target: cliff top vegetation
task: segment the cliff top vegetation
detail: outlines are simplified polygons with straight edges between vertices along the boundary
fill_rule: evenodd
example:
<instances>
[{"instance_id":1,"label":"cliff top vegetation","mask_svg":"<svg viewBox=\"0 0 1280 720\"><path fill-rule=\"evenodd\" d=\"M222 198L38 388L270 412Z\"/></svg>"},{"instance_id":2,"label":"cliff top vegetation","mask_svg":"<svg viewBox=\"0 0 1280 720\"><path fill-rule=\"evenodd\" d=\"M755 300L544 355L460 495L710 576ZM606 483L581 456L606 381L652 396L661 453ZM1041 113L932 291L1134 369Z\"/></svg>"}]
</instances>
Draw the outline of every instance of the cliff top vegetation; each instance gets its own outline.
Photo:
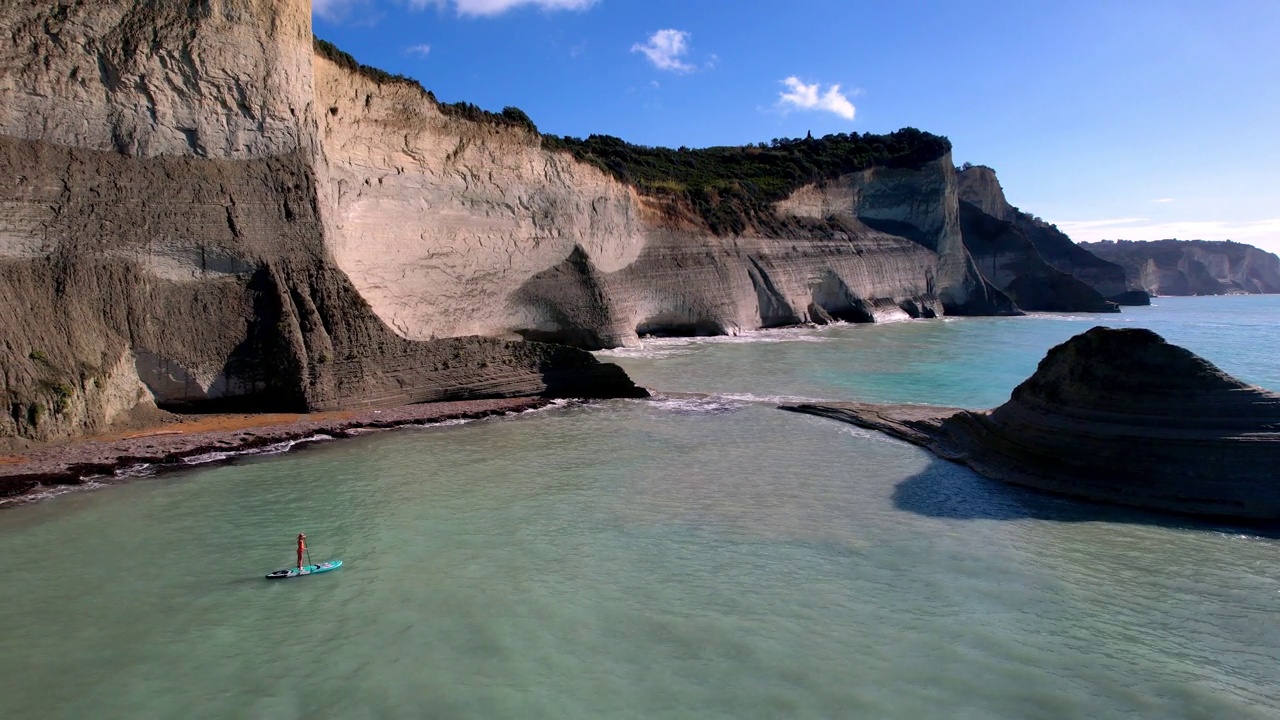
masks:
<instances>
[{"instance_id":1,"label":"cliff top vegetation","mask_svg":"<svg viewBox=\"0 0 1280 720\"><path fill-rule=\"evenodd\" d=\"M485 122L493 124L521 127L538 136L538 130L528 115L518 108L508 107L499 113L487 111L471 103L463 102L449 104L440 102L431 91L424 88L418 80L401 74L393 74L372 66L361 64L351 55L341 50L333 44L318 37L314 37L314 49L317 54L347 70L379 84L401 84L413 87L434 102L444 115L474 122Z\"/></svg>"},{"instance_id":2,"label":"cliff top vegetation","mask_svg":"<svg viewBox=\"0 0 1280 720\"><path fill-rule=\"evenodd\" d=\"M341 67L380 84L405 84L417 88L446 115L474 122L519 127L540 138L545 149L570 153L579 161L593 165L649 195L689 204L716 235L740 234L751 227L777 230L794 223L778 218L771 206L806 184L827 182L840 176L872 167L918 168L945 155L952 148L947 138L909 127L884 135L848 133L798 139L778 139L754 145L675 149L635 145L609 135L592 135L585 139L541 134L529 116L517 107L508 107L498 114L469 103L442 104L415 79L364 65L331 43L315 37L315 52Z\"/></svg>"},{"instance_id":3,"label":"cliff top vegetation","mask_svg":"<svg viewBox=\"0 0 1280 720\"><path fill-rule=\"evenodd\" d=\"M913 128L906 128L885 135L849 133L799 139L778 139L754 145L675 149L634 145L612 136L593 135L585 139L543 136L544 148L571 152L578 160L595 165L648 195L677 197L689 201L716 234L739 233L772 213L771 206L806 184L827 182L843 175L872 167L917 168L940 158L951 150L949 139Z\"/></svg>"}]
</instances>

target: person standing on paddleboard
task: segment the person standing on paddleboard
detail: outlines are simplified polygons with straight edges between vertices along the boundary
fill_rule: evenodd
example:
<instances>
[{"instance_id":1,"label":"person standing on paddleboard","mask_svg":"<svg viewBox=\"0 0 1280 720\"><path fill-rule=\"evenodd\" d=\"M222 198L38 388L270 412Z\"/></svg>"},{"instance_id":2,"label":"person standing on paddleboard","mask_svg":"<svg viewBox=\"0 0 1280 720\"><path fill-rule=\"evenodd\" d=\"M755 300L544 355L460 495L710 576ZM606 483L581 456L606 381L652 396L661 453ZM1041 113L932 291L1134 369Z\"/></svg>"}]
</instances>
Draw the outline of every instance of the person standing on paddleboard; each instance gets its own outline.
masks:
<instances>
[{"instance_id":1,"label":"person standing on paddleboard","mask_svg":"<svg viewBox=\"0 0 1280 720\"><path fill-rule=\"evenodd\" d=\"M306 537L304 533L300 533L297 538L297 566L300 571L303 567L303 557L307 549L306 544Z\"/></svg>"}]
</instances>

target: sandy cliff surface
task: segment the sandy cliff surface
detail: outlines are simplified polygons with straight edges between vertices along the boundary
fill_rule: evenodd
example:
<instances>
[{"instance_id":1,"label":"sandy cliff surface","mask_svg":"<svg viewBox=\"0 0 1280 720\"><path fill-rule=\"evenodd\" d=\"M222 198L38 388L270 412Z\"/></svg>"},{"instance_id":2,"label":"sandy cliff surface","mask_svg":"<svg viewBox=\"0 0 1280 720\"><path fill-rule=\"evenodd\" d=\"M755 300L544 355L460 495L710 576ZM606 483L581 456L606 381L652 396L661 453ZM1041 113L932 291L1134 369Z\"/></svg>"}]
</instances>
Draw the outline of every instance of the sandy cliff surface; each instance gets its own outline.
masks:
<instances>
[{"instance_id":1,"label":"sandy cliff surface","mask_svg":"<svg viewBox=\"0 0 1280 720\"><path fill-rule=\"evenodd\" d=\"M1274 472L1280 464L1280 395L1243 383L1187 350L1169 344L1150 330L1096 328L1050 350L1034 374L1014 390L1009 401L994 410L981 412L918 406L879 406L854 403L787 407L883 431L930 449L943 458L963 462L984 475L1028 487L1112 503L1222 517L1280 520L1280 484Z\"/></svg>"},{"instance_id":2,"label":"sandy cliff surface","mask_svg":"<svg viewBox=\"0 0 1280 720\"><path fill-rule=\"evenodd\" d=\"M1122 241L1106 241L1081 244L1090 251L1123 267L1130 286L1154 295L1214 295L1232 293L1266 294L1280 292L1280 257L1246 244L1226 241L1198 241L1163 240L1150 242Z\"/></svg>"}]
</instances>

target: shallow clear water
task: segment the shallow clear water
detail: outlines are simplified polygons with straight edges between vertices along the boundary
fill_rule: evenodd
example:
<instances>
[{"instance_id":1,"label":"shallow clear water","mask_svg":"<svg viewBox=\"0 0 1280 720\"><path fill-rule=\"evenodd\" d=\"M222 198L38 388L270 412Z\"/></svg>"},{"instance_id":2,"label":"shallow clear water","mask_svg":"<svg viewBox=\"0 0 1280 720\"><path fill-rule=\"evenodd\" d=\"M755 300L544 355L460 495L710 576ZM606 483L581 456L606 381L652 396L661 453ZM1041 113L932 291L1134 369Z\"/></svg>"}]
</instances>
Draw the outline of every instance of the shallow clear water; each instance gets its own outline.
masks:
<instances>
[{"instance_id":1,"label":"shallow clear water","mask_svg":"<svg viewBox=\"0 0 1280 720\"><path fill-rule=\"evenodd\" d=\"M1171 299L1117 316L1051 316L780 331L750 338L656 342L615 356L641 381L668 394L654 401L620 401L448 427L391 432L81 493L0 514L0 717L491 718L923 718L1262 718L1280 714L1280 540L1254 533L1182 524L1162 517L1050 498L990 482L907 445L837 423L776 411L766 397L849 398L985 406L1001 402L1051 345L1098 323L1148 325L1247 379L1280 389L1274 323L1280 298ZM326 575L272 583L260 575L291 563L292 537L306 530L315 560L340 557L347 565Z\"/></svg>"},{"instance_id":2,"label":"shallow clear water","mask_svg":"<svg viewBox=\"0 0 1280 720\"><path fill-rule=\"evenodd\" d=\"M670 391L731 393L761 398L810 398L915 403L977 408L992 407L1006 401L1012 388L1032 373L1049 348L1095 326L1149 328L1207 358L1229 373L1269 389L1280 390L1280 296L1228 296L1211 298L1156 298L1152 307L1125 308L1122 314L1043 314L1010 318L955 318L870 325L785 329L735 337L649 340L643 348L603 352L599 354L623 365L638 382Z\"/></svg>"}]
</instances>

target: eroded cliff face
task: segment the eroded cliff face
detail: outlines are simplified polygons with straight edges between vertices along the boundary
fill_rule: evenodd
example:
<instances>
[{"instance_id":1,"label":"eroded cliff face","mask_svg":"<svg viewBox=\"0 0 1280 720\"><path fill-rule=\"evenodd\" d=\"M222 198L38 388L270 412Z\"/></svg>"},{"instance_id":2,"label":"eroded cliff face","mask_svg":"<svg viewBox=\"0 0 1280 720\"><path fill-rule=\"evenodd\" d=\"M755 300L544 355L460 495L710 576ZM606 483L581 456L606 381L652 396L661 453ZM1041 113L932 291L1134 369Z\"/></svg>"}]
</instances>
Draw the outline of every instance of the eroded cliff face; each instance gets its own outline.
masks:
<instances>
[{"instance_id":1,"label":"eroded cliff face","mask_svg":"<svg viewBox=\"0 0 1280 720\"><path fill-rule=\"evenodd\" d=\"M310 126L312 37L310 0L232 0L121 2L106 0L64 0L58 3L6 0L0 6L0 26L7 30L0 46L0 97L0 134L14 138L45 141L85 149L112 150L132 156L187 155L222 158L259 158L287 153L308 145Z\"/></svg>"},{"instance_id":2,"label":"eroded cliff face","mask_svg":"<svg viewBox=\"0 0 1280 720\"><path fill-rule=\"evenodd\" d=\"M1130 286L1154 295L1214 295L1232 293L1268 294L1280 292L1280 257L1249 245L1227 241L1192 241L1164 240L1149 242L1130 241L1082 243L1088 250L1123 267Z\"/></svg>"},{"instance_id":3,"label":"eroded cliff face","mask_svg":"<svg viewBox=\"0 0 1280 720\"><path fill-rule=\"evenodd\" d=\"M630 344L645 333L712 334L830 319L868 321L889 315L932 316L943 311L983 313L1014 310L1011 303L981 282L961 244L954 216L954 179L949 156L919 171L869 171L801 191L779 205L781 213L821 221L792 228L783 236L753 229L734 238L717 237L677 203L647 197L566 153L545 150L539 137L524 128L464 121L442 114L435 103L409 84L381 84L317 57L316 92L327 177L328 235L336 260L382 319L406 337L421 339L471 333L556 340L593 348ZM886 222L885 233L863 222Z\"/></svg>"},{"instance_id":4,"label":"eroded cliff face","mask_svg":"<svg viewBox=\"0 0 1280 720\"><path fill-rule=\"evenodd\" d=\"M308 0L158 0L146 3L1 1L0 106L0 280L7 325L0 351L9 411L0 420L0 437L55 438L104 428L116 419L151 408L313 409L519 394L626 395L640 393L615 366L602 365L581 351L529 341L554 341L591 349L629 344L646 334L716 334L799 323L1019 312L1010 299L983 278L963 241L955 172L948 155L912 168L875 167L800 189L776 205L776 221L723 237L680 200L647 196L563 150L550 150L531 128L448 115L420 88L341 67L313 51Z\"/></svg>"},{"instance_id":5,"label":"eroded cliff face","mask_svg":"<svg viewBox=\"0 0 1280 720\"><path fill-rule=\"evenodd\" d=\"M528 279L563 262L579 247L599 273L616 272L634 262L655 231L640 218L646 209L632 190L564 154L543 152L539 137L521 128L503 127L446 117L417 87L398 83L379 84L316 56L316 94L322 110L320 128L327 182L324 190L329 243L335 259L381 318L407 338L418 339L474 334L515 336L515 331L541 322L534 309L513 306L513 297Z\"/></svg>"},{"instance_id":6,"label":"eroded cliff face","mask_svg":"<svg viewBox=\"0 0 1280 720\"><path fill-rule=\"evenodd\" d=\"M956 175L951 155L947 155L919 169L871 168L856 174L852 178L857 198L855 213L860 220L875 228L907 238L933 251L938 256L937 285L940 298L948 313L963 315L1013 314L1020 312L1008 296L995 288L981 275L964 243L960 225Z\"/></svg>"},{"instance_id":7,"label":"eroded cliff face","mask_svg":"<svg viewBox=\"0 0 1280 720\"><path fill-rule=\"evenodd\" d=\"M0 346L7 411L0 417L0 438L52 439L103 429L116 420L160 405L172 408L299 410L522 394L613 395L639 392L618 369L568 348L466 336L416 344L383 325L333 259L327 244L312 110L310 7L306 0L49 4L6 0L0 7L6 30L0 48L9 71L0 84L0 291L3 304Z\"/></svg>"},{"instance_id":8,"label":"eroded cliff face","mask_svg":"<svg viewBox=\"0 0 1280 720\"><path fill-rule=\"evenodd\" d=\"M1030 311L1057 312L1117 312L1119 306L1106 300L1095 290L1076 278L1048 265L1019 225L994 217L968 202L960 201L961 227L966 246L983 276L1010 296L1020 308Z\"/></svg>"},{"instance_id":9,"label":"eroded cliff face","mask_svg":"<svg viewBox=\"0 0 1280 720\"><path fill-rule=\"evenodd\" d=\"M971 230L966 239L983 272L999 287L1008 289L1014 277L1022 277L1022 298L1016 287L1011 293L1024 309L1098 311L1105 299L1131 305L1135 300L1124 295L1129 288L1122 268L1096 256L1072 241L1055 227L1010 205L993 169L983 166L967 166L957 173L958 198L971 206ZM979 214L988 216L1008 226L981 220ZM1045 287L1055 288L1052 292L1044 292ZM1073 279L1088 287L1082 289Z\"/></svg>"}]
</instances>

